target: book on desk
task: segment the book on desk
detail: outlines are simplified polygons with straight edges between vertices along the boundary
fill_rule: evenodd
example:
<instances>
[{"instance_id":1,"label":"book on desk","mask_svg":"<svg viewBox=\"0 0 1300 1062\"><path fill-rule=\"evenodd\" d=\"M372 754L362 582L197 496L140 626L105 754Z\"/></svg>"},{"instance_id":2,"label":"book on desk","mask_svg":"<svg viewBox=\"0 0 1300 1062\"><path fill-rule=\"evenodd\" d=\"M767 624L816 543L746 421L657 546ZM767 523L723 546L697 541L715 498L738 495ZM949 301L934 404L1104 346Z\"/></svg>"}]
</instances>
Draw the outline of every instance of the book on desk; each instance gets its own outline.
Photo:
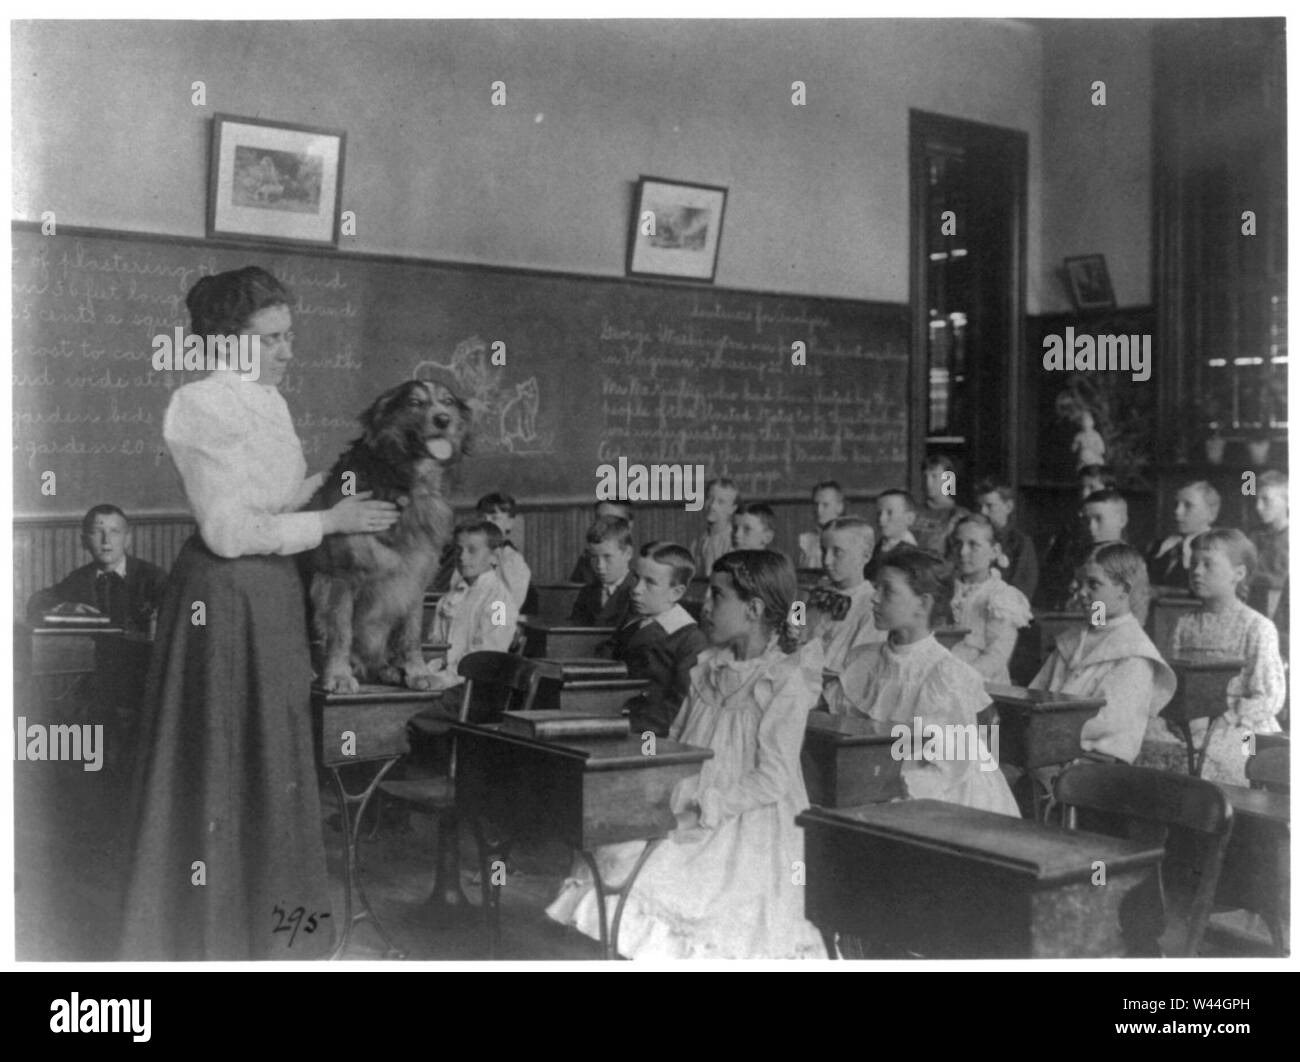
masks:
<instances>
[{"instance_id":1,"label":"book on desk","mask_svg":"<svg viewBox=\"0 0 1300 1062\"><path fill-rule=\"evenodd\" d=\"M558 710L542 710L525 712L508 711L503 714L500 725L501 731L543 741L558 741L584 739L627 738L629 731L627 722L624 717Z\"/></svg>"}]
</instances>

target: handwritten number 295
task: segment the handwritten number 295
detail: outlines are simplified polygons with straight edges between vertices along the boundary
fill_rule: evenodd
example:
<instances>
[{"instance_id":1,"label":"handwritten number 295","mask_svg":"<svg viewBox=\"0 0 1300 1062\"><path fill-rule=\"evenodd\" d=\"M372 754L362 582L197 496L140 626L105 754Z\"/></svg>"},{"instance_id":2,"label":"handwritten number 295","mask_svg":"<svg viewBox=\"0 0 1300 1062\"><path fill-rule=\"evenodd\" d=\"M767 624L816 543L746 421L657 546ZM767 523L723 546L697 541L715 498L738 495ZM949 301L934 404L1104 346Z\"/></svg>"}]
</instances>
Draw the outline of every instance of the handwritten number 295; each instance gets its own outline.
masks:
<instances>
[{"instance_id":1,"label":"handwritten number 295","mask_svg":"<svg viewBox=\"0 0 1300 1062\"><path fill-rule=\"evenodd\" d=\"M277 904L273 909L273 914L276 918L276 924L273 929L273 933L284 932L290 932L289 947L292 947L299 928L309 934L315 931L318 926L318 921L330 917L328 912L321 914L314 913L307 917L304 906L297 906L289 915ZM307 920L305 926L302 923L305 916Z\"/></svg>"}]
</instances>

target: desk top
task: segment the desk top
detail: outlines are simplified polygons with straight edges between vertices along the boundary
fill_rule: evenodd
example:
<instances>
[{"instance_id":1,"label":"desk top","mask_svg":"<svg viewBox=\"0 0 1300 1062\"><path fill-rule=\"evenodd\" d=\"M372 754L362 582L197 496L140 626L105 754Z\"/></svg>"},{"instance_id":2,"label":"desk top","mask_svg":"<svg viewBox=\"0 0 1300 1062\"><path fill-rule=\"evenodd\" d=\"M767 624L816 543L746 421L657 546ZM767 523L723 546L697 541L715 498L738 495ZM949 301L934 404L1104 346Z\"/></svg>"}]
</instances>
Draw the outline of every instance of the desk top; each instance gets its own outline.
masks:
<instances>
[{"instance_id":1,"label":"desk top","mask_svg":"<svg viewBox=\"0 0 1300 1062\"><path fill-rule=\"evenodd\" d=\"M1263 819L1289 826L1290 814L1290 795L1217 783L1232 805L1234 815Z\"/></svg>"},{"instance_id":2,"label":"desk top","mask_svg":"<svg viewBox=\"0 0 1300 1062\"><path fill-rule=\"evenodd\" d=\"M38 625L18 624L16 630L20 633L28 633L34 636L46 637L51 636L103 636L107 635L122 636L127 633L125 629L108 625L89 625L85 626L69 625L45 626Z\"/></svg>"},{"instance_id":3,"label":"desk top","mask_svg":"<svg viewBox=\"0 0 1300 1062\"><path fill-rule=\"evenodd\" d=\"M849 746L883 744L892 744L895 740L892 734L893 724L886 723L856 715L837 715L822 711L811 711L808 716L806 736L827 741L837 746Z\"/></svg>"},{"instance_id":4,"label":"desk top","mask_svg":"<svg viewBox=\"0 0 1300 1062\"><path fill-rule=\"evenodd\" d=\"M1094 698L1007 685L986 684L985 691L999 707L1018 708L1037 712L1099 710L1105 705L1105 698Z\"/></svg>"},{"instance_id":5,"label":"desk top","mask_svg":"<svg viewBox=\"0 0 1300 1062\"><path fill-rule=\"evenodd\" d=\"M381 684L362 684L357 693L332 693L316 685L312 685L311 694L313 701L326 704L360 705L382 703L394 703L424 701L432 702L439 700L447 692L453 693L458 702L464 688L458 687L448 691L420 690Z\"/></svg>"},{"instance_id":6,"label":"desk top","mask_svg":"<svg viewBox=\"0 0 1300 1062\"><path fill-rule=\"evenodd\" d=\"M1055 885L1091 879L1094 861L1104 861L1109 873L1161 860L1164 847L1114 838L1083 831L1067 831L1026 820L926 798L842 809L812 808L797 817L798 825L821 824L849 833L911 843L934 851L948 852L989 867L1022 875L1039 885Z\"/></svg>"},{"instance_id":7,"label":"desk top","mask_svg":"<svg viewBox=\"0 0 1300 1062\"><path fill-rule=\"evenodd\" d=\"M1188 652L1178 657L1171 657L1167 662L1176 673L1191 672L1227 672L1236 673L1245 667L1245 659L1207 652Z\"/></svg>"},{"instance_id":8,"label":"desk top","mask_svg":"<svg viewBox=\"0 0 1300 1062\"><path fill-rule=\"evenodd\" d=\"M615 680L627 678L628 674L627 665L623 662L610 659L591 657L554 658L546 656L545 662L558 667L562 674L562 682L567 685L578 680Z\"/></svg>"},{"instance_id":9,"label":"desk top","mask_svg":"<svg viewBox=\"0 0 1300 1062\"><path fill-rule=\"evenodd\" d=\"M455 722L453 728L460 736L491 740L530 748L559 758L583 761L585 772L630 770L682 764L701 763L713 756L712 750L686 745L667 739L656 739L653 756L645 754L641 737L581 739L558 741L541 740L503 731L500 724L479 724Z\"/></svg>"},{"instance_id":10,"label":"desk top","mask_svg":"<svg viewBox=\"0 0 1300 1062\"><path fill-rule=\"evenodd\" d=\"M611 635L616 632L617 628L610 626L590 626L576 625L566 620L557 620L540 617L530 617L522 623L526 631L536 631L560 634L588 634L595 635L602 634Z\"/></svg>"}]
</instances>

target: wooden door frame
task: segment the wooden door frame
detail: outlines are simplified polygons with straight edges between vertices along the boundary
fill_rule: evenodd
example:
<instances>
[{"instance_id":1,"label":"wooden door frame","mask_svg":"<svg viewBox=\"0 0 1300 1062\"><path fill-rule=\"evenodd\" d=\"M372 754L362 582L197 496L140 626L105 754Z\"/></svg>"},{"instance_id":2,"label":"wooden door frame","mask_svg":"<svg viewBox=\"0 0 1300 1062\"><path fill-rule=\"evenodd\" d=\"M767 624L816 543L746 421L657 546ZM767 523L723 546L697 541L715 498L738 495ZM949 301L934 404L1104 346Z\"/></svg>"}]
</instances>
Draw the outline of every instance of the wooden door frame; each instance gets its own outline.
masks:
<instances>
[{"instance_id":1,"label":"wooden door frame","mask_svg":"<svg viewBox=\"0 0 1300 1062\"><path fill-rule=\"evenodd\" d=\"M922 498L922 463L924 459L929 399L926 271L927 255L923 210L925 183L928 179L923 146L927 136L936 136L962 143L978 137L991 144L1008 165L1011 227L1009 273L1004 309L1009 332L1002 368L1006 394L1003 406L1006 427L1000 457L1001 471L1013 488L1019 485L1026 427L1022 422L1023 375L1026 313L1028 138L1027 132L909 108L909 175L910 229L909 298L912 320L912 354L909 378L909 478L914 497Z\"/></svg>"}]
</instances>

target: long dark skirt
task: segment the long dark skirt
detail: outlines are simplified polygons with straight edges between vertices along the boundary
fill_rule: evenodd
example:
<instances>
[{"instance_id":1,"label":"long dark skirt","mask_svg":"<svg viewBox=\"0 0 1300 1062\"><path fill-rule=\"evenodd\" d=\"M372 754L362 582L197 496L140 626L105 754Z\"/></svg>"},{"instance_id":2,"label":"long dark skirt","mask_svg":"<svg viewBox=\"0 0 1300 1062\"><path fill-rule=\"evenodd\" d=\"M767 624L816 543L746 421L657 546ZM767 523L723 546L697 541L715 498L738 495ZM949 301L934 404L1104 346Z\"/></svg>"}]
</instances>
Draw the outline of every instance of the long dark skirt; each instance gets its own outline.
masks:
<instances>
[{"instance_id":1,"label":"long dark skirt","mask_svg":"<svg viewBox=\"0 0 1300 1062\"><path fill-rule=\"evenodd\" d=\"M310 724L310 659L301 582L292 558L269 556L223 559L210 552L196 534L186 543L171 573L159 614L158 636L150 666L129 821L133 826L123 918L122 958L132 960L188 960L309 959L329 954L334 933ZM196 601L204 604L204 624L194 623Z\"/></svg>"}]
</instances>

